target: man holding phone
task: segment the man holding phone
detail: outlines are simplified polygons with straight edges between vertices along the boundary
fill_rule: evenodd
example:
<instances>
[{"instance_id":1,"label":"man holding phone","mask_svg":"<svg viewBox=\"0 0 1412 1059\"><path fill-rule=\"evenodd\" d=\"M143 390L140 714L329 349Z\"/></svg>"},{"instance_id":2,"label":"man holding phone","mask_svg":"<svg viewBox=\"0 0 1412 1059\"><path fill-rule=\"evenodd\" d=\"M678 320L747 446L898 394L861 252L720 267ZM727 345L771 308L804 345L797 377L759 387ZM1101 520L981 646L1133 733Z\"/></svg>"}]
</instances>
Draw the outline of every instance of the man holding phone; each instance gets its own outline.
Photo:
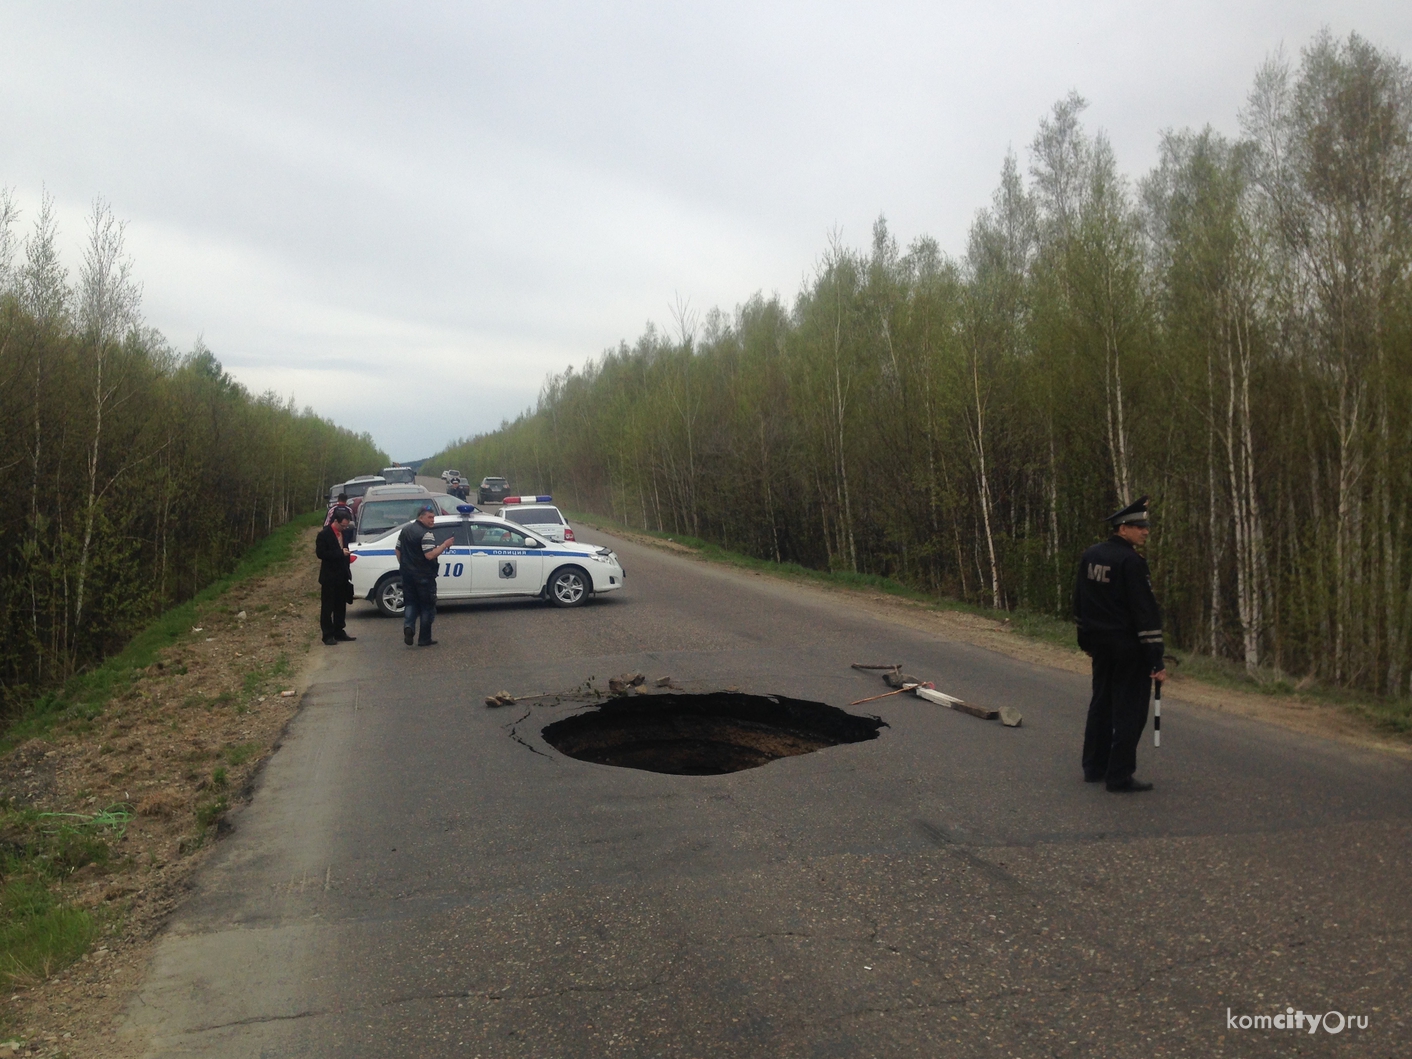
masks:
<instances>
[{"instance_id":1,"label":"man holding phone","mask_svg":"<svg viewBox=\"0 0 1412 1059\"><path fill-rule=\"evenodd\" d=\"M404 604L404 643L412 647L420 615L420 637L416 639L417 646L431 646L437 642L432 637L432 626L436 611L436 579L439 568L439 558L453 543L454 535L450 535L440 544L436 545L433 530L436 510L429 505L422 508L413 522L409 523L400 531L395 549L403 586Z\"/></svg>"},{"instance_id":2,"label":"man holding phone","mask_svg":"<svg viewBox=\"0 0 1412 1059\"><path fill-rule=\"evenodd\" d=\"M319 578L321 590L320 622L323 643L330 646L355 640L346 631L346 607L353 597L350 552L345 539L352 520L352 513L345 505L337 505L330 511L328 523L318 533L315 543L315 553L321 564Z\"/></svg>"}]
</instances>

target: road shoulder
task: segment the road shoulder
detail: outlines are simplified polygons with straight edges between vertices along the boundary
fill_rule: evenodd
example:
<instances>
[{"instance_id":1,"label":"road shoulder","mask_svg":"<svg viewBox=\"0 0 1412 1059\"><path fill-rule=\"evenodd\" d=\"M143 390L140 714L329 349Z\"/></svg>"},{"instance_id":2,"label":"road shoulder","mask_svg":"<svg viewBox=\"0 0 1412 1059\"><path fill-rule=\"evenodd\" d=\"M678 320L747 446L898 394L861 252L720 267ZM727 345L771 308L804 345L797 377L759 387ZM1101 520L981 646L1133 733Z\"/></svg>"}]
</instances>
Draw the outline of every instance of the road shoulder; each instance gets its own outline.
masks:
<instances>
[{"instance_id":1,"label":"road shoulder","mask_svg":"<svg viewBox=\"0 0 1412 1059\"><path fill-rule=\"evenodd\" d=\"M317 562L310 527L292 543L291 557L200 606L197 622L87 722L63 723L7 754L0 775L41 776L28 790L5 792L22 812L91 814L109 806L124 806L130 819L102 836L112 852L75 870L56 886L62 901L91 915L97 930L87 952L70 966L14 980L3 1002L0 1041L20 1042L10 1054L29 1056L111 1056L126 1052L113 1037L114 1024L144 979L156 939L191 888L192 880L227 831L226 814L252 797L263 767L296 713L313 669L326 660L321 652L311 652L318 626Z\"/></svg>"},{"instance_id":2,"label":"road shoulder","mask_svg":"<svg viewBox=\"0 0 1412 1059\"><path fill-rule=\"evenodd\" d=\"M630 530L607 521L577 519L597 531L687 561L708 564L743 583L766 581L789 586L792 591L836 605L841 600L879 620L934 635L940 639L968 643L1032 665L1082 674L1089 673L1089 660L1082 652L1030 637L1015 629L1009 620L946 608L877 591L815 581L764 569L747 569L714 559L687 545ZM1412 737L1387 732L1336 703L1313 701L1307 697L1244 691L1185 676L1175 669L1165 688L1164 705L1191 705L1365 749L1376 750L1404 758L1412 758ZM880 663L907 662L899 658L847 660Z\"/></svg>"}]
</instances>

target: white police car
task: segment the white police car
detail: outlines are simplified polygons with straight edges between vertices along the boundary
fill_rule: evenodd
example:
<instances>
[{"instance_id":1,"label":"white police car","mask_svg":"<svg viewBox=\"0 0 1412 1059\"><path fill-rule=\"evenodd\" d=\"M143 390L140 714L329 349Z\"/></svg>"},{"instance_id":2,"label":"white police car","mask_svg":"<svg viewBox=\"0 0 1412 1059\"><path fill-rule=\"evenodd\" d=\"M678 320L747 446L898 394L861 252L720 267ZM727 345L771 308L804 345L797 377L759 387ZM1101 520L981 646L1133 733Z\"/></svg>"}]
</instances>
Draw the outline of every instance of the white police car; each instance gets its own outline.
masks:
<instances>
[{"instance_id":1,"label":"white police car","mask_svg":"<svg viewBox=\"0 0 1412 1059\"><path fill-rule=\"evenodd\" d=\"M609 549L575 542L556 542L508 520L475 511L469 504L460 515L435 517L432 532L437 544L451 537L455 543L440 556L437 589L438 601L525 596L545 598L559 607L580 606L593 594L616 590L623 586L624 572L616 554ZM377 539L360 539L349 547L356 559L351 567L355 596L370 599L385 616L401 615L403 608L403 594L395 549L401 525Z\"/></svg>"},{"instance_id":2,"label":"white police car","mask_svg":"<svg viewBox=\"0 0 1412 1059\"><path fill-rule=\"evenodd\" d=\"M506 497L502 502L501 517L529 529L539 536L554 542L574 541L576 536L559 509L552 504L552 495Z\"/></svg>"}]
</instances>

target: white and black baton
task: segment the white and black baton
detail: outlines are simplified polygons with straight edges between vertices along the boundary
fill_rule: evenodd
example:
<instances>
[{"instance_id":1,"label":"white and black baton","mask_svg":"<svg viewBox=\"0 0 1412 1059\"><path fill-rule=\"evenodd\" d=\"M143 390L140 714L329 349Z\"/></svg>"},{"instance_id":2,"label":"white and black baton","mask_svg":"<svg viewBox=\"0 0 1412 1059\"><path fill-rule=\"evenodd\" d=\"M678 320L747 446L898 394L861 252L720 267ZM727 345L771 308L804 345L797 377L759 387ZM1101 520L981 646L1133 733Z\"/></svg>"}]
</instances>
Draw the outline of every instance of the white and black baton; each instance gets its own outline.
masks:
<instances>
[{"instance_id":1,"label":"white and black baton","mask_svg":"<svg viewBox=\"0 0 1412 1059\"><path fill-rule=\"evenodd\" d=\"M1154 706L1153 719L1154 747L1160 747L1161 735L1161 701L1162 681L1154 681Z\"/></svg>"}]
</instances>

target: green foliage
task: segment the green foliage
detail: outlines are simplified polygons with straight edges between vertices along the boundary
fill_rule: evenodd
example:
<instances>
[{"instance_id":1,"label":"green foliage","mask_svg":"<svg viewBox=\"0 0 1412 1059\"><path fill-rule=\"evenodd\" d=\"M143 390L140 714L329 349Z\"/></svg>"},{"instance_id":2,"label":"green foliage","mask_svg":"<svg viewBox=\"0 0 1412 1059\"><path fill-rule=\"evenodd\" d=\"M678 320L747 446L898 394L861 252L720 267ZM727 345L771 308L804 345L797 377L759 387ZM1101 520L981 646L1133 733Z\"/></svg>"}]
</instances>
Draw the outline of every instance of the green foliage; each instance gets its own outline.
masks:
<instances>
[{"instance_id":1,"label":"green foliage","mask_svg":"<svg viewBox=\"0 0 1412 1059\"><path fill-rule=\"evenodd\" d=\"M142 628L221 580L243 576L236 562L261 563L257 544L301 512L322 511L328 485L388 462L368 436L354 434L271 394L253 395L231 379L211 352L200 345L185 356L170 348L160 334L137 326L135 311L103 323L71 319L65 273L37 228L11 289L0 288L0 420L0 465L8 468L7 487L0 495L0 722L123 650ZM158 638L172 630L159 621L148 632ZM121 678L110 669L97 682Z\"/></svg>"},{"instance_id":2,"label":"green foliage","mask_svg":"<svg viewBox=\"0 0 1412 1059\"><path fill-rule=\"evenodd\" d=\"M132 816L131 806L119 803L92 814L47 812L0 806L0 982L31 982L44 978L72 962L86 950L98 929L90 913L65 903L55 891L55 884L89 865L104 866L111 858L110 843L121 839Z\"/></svg>"},{"instance_id":3,"label":"green foliage","mask_svg":"<svg viewBox=\"0 0 1412 1059\"><path fill-rule=\"evenodd\" d=\"M228 747L224 752L224 759L232 766L238 766L244 763L260 750L260 745L256 743L245 743Z\"/></svg>"},{"instance_id":4,"label":"green foliage","mask_svg":"<svg viewBox=\"0 0 1412 1059\"><path fill-rule=\"evenodd\" d=\"M963 259L949 260L928 237L900 248L880 217L864 250L831 243L794 302L756 295L730 313L679 311L670 335L657 328L545 381L535 407L496 431L455 444L426 463L427 471L453 465L469 476L505 475L516 492L549 492L565 505L688 544L881 589L1007 612L1015 626L1065 642L1077 555L1105 533L1101 517L1144 493L1154 496L1155 528L1147 550L1171 645L1231 662L1257 682L1305 678L1398 701L1412 682L1412 69L1354 35L1342 42L1322 33L1305 50L1297 70L1272 61L1256 77L1239 142L1207 130L1165 134L1157 168L1137 183L1125 178L1105 137L1083 129L1084 100L1066 96L1041 123L1029 151L1028 177L1007 157L993 202L977 216Z\"/></svg>"},{"instance_id":5,"label":"green foliage","mask_svg":"<svg viewBox=\"0 0 1412 1059\"><path fill-rule=\"evenodd\" d=\"M22 709L0 737L0 753L25 740L41 735L59 721L72 723L96 718L111 699L130 686L136 675L154 664L160 651L191 636L192 627L200 624L203 608L208 607L238 583L264 573L277 564L289 560L295 543L307 528L320 524L323 513L316 511L294 517L247 549L228 574L206 585L193 598L158 615L132 637L123 649L91 670L77 674L60 687L47 692ZM281 657L268 675L277 675L288 671L288 658ZM186 666L178 664L169 669L174 673L186 673ZM205 703L199 696L183 703L188 706Z\"/></svg>"},{"instance_id":6,"label":"green foliage","mask_svg":"<svg viewBox=\"0 0 1412 1059\"><path fill-rule=\"evenodd\" d=\"M0 979L7 987L39 981L70 964L86 951L97 931L93 918L87 911L61 903L41 880L25 877L7 878L0 887Z\"/></svg>"},{"instance_id":7,"label":"green foliage","mask_svg":"<svg viewBox=\"0 0 1412 1059\"><path fill-rule=\"evenodd\" d=\"M195 813L198 824L204 829L209 827L216 823L229 807L229 803L225 794L202 802L196 807ZM224 775L224 769L217 770Z\"/></svg>"}]
</instances>

